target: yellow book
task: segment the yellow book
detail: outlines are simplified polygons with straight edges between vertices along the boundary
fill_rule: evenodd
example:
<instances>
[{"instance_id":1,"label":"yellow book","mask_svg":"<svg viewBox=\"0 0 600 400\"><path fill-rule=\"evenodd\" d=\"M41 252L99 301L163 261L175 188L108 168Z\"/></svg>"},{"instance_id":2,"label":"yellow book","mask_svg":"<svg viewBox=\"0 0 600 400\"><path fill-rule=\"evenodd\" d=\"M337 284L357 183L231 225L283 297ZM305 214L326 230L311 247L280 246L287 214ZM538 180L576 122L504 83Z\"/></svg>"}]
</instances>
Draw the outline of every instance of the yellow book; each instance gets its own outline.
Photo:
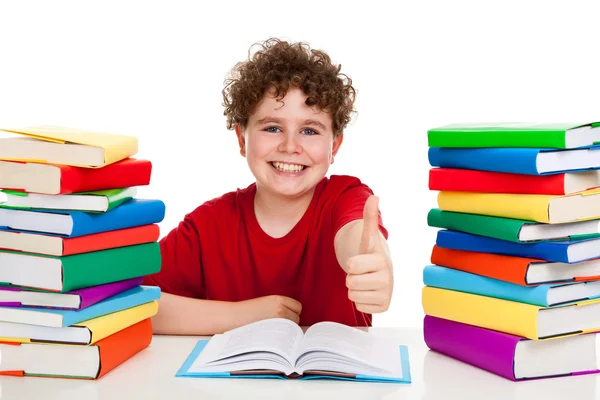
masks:
<instances>
[{"instance_id":1,"label":"yellow book","mask_svg":"<svg viewBox=\"0 0 600 400\"><path fill-rule=\"evenodd\" d=\"M567 195L508 194L502 193L489 193L442 191L438 195L438 206L441 210L525 220L543 223L566 223L600 218L600 189L594 189Z\"/></svg>"},{"instance_id":2,"label":"yellow book","mask_svg":"<svg viewBox=\"0 0 600 400\"><path fill-rule=\"evenodd\" d=\"M456 291L425 286L422 291L422 305L425 314L436 317L511 334L535 340L547 339L600 330L600 299L589 300L577 303L552 307L545 307Z\"/></svg>"},{"instance_id":3,"label":"yellow book","mask_svg":"<svg viewBox=\"0 0 600 400\"><path fill-rule=\"evenodd\" d=\"M91 345L109 336L152 316L156 315L158 311L158 301L154 300L134 307L117 312L108 314L67 327L51 327L14 323L0 322L0 342L15 342L24 343L35 342Z\"/></svg>"},{"instance_id":4,"label":"yellow book","mask_svg":"<svg viewBox=\"0 0 600 400\"><path fill-rule=\"evenodd\" d=\"M0 129L0 131L21 135L21 137L0 139L0 160L37 162L93 168L97 168L105 166L135 155L138 150L138 141L136 137L118 134L107 133L46 125L14 129Z\"/></svg>"}]
</instances>

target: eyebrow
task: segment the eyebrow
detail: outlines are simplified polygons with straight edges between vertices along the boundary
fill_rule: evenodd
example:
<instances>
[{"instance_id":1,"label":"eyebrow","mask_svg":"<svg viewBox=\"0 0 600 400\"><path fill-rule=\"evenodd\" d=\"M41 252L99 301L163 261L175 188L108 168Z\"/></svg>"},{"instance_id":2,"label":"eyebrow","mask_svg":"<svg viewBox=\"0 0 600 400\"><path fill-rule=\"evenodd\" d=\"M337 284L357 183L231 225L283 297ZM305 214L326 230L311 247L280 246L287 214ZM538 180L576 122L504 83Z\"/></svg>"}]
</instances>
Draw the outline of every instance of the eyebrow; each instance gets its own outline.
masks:
<instances>
[{"instance_id":1,"label":"eyebrow","mask_svg":"<svg viewBox=\"0 0 600 400\"><path fill-rule=\"evenodd\" d=\"M319 127L324 130L327 130L327 127L322 123L316 120L310 119L303 121L303 125L310 125ZM282 120L278 118L272 117L266 117L257 121L258 124L273 123L282 123Z\"/></svg>"}]
</instances>

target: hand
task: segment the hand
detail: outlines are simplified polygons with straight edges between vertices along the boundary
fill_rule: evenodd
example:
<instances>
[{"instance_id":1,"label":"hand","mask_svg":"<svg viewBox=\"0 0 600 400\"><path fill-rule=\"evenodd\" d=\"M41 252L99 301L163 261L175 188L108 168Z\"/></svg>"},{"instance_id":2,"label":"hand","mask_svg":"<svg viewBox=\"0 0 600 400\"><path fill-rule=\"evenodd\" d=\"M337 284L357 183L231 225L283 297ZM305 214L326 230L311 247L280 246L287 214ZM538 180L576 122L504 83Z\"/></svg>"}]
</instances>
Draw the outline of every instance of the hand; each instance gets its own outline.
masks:
<instances>
[{"instance_id":1,"label":"hand","mask_svg":"<svg viewBox=\"0 0 600 400\"><path fill-rule=\"evenodd\" d=\"M302 307L301 303L292 298L278 295L271 295L238 302L237 305L239 318L243 320L241 325L243 325L265 319L272 318L286 318L298 324Z\"/></svg>"},{"instance_id":2,"label":"hand","mask_svg":"<svg viewBox=\"0 0 600 400\"><path fill-rule=\"evenodd\" d=\"M389 307L393 289L393 277L391 260L384 246L384 240L380 235L378 225L378 197L370 196L365 204L363 218L363 226L358 255L349 258L347 264L347 272L346 285L348 289L348 297L355 303L358 310L367 313L377 313L386 311Z\"/></svg>"}]
</instances>

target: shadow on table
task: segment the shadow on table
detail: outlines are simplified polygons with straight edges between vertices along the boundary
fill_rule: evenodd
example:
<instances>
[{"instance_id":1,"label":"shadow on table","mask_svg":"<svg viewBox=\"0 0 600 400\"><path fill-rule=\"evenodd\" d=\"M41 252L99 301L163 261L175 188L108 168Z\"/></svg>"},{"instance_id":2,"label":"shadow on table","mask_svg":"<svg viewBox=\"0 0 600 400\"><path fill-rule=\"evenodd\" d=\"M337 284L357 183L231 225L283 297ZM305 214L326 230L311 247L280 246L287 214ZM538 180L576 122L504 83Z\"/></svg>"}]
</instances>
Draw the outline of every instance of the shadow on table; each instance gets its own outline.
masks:
<instances>
[{"instance_id":1,"label":"shadow on table","mask_svg":"<svg viewBox=\"0 0 600 400\"><path fill-rule=\"evenodd\" d=\"M597 381L599 374L563 377L514 382L507 379L433 351L429 350L425 355L423 368L424 392L422 400L454 399L469 400L492 400L501 399L530 400L534 399L555 400L574 399L583 400L600 398L597 394Z\"/></svg>"}]
</instances>

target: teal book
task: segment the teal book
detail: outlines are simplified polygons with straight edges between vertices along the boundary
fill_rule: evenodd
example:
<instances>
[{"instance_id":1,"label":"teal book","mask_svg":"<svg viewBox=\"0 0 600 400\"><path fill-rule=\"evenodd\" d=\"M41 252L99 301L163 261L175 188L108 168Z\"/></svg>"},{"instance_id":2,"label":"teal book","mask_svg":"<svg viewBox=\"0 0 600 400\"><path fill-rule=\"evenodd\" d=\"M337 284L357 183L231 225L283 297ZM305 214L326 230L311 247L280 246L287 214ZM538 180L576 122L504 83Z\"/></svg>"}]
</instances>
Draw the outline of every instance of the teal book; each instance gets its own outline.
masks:
<instances>
[{"instance_id":1,"label":"teal book","mask_svg":"<svg viewBox=\"0 0 600 400\"><path fill-rule=\"evenodd\" d=\"M137 190L134 186L129 188L122 188L83 192L69 194L55 195L32 193L8 190L3 190L8 200L0 206L5 208L26 209L34 209L67 210L91 212L107 212L134 198L137 194Z\"/></svg>"},{"instance_id":2,"label":"teal book","mask_svg":"<svg viewBox=\"0 0 600 400\"><path fill-rule=\"evenodd\" d=\"M353 381L400 383L405 384L411 383L411 377L408 347L388 338L379 337L357 328L331 322L323 322L312 325L305 332L296 324L284 318L274 318L255 322L214 336L207 340L200 340L176 374L177 377L295 379L305 380L312 379L333 379Z\"/></svg>"},{"instance_id":3,"label":"teal book","mask_svg":"<svg viewBox=\"0 0 600 400\"><path fill-rule=\"evenodd\" d=\"M428 130L428 147L469 148L519 148L562 149L592 146L600 142L600 122L576 123L501 123L456 123Z\"/></svg>"}]
</instances>

